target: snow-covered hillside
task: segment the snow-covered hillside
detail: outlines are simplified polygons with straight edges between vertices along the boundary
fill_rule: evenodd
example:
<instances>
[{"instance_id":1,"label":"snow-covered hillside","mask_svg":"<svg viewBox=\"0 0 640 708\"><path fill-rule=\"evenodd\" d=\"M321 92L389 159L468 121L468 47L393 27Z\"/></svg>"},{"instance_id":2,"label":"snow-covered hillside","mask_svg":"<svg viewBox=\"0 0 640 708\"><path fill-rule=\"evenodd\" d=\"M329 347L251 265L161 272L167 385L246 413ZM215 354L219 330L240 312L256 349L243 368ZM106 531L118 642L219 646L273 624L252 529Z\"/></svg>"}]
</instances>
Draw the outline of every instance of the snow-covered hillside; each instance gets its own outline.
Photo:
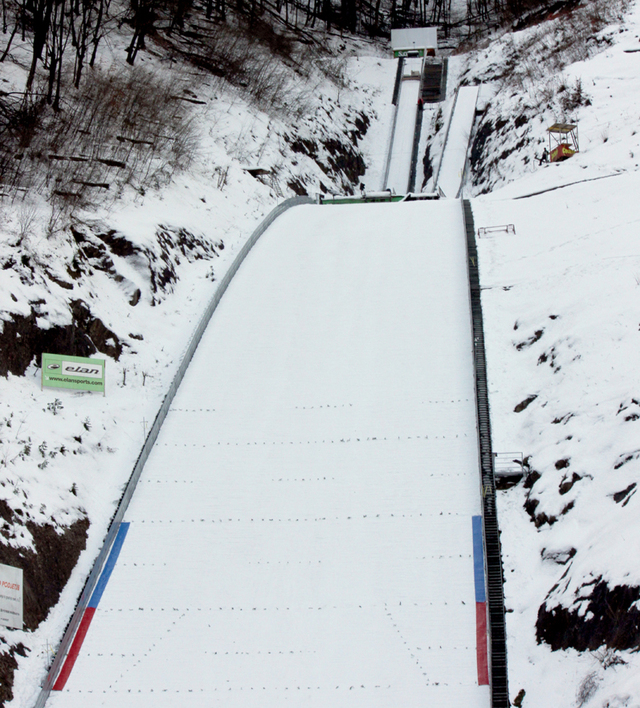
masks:
<instances>
[{"instance_id":1,"label":"snow-covered hillside","mask_svg":"<svg viewBox=\"0 0 640 708\"><path fill-rule=\"evenodd\" d=\"M504 231L480 235L478 242L488 359L494 450L523 452L526 476L518 485L499 493L499 514L505 567L510 695L527 708L553 705L607 707L640 706L640 575L637 558L640 547L640 526L636 490L640 479L638 374L640 253L638 242L640 172L638 168L640 11L636 5L624 19L593 34L593 57L562 66L562 72L522 79L519 87L512 81L483 88L484 97L493 95L478 123L473 191L493 191L472 201L476 228L514 224L515 234ZM560 26L581 27L585 18L568 16L500 39L469 60L468 76L490 76L507 50L531 53L519 71L539 60L546 42L561 36ZM537 164L549 124L567 118L579 123L580 153L562 164ZM561 87L582 87L581 105L562 105L570 91ZM541 98L546 86L554 89L547 102Z\"/></svg>"},{"instance_id":2,"label":"snow-covered hillside","mask_svg":"<svg viewBox=\"0 0 640 708\"><path fill-rule=\"evenodd\" d=\"M640 474L638 447L637 353L639 335L637 226L640 215L628 199L640 186L638 173L567 188L520 200L499 200L496 194L473 202L477 226L514 223L517 234L495 233L478 239L488 357L494 451L522 451L526 462L526 478L516 486L499 494L499 512L505 569L510 686L514 697L522 687L527 691L525 706L544 706L551 695L569 706L591 683L594 687L593 706L616 705L612 698L639 697L638 661L640 576L636 560L640 542L636 489Z\"/></svg>"},{"instance_id":3,"label":"snow-covered hillside","mask_svg":"<svg viewBox=\"0 0 640 708\"><path fill-rule=\"evenodd\" d=\"M466 55L462 62L459 80L463 83L482 83L477 121L470 158L470 194L486 193L535 173L539 167L544 148L548 146L547 128L555 122L579 122L580 145L582 154L569 169L589 169L591 177L633 167L638 161L631 153L638 149L637 126L637 66L640 55L623 51L640 48L638 30L633 19L628 19L632 4L629 0L596 0L570 12L564 11L548 20L521 31L504 33L486 46Z\"/></svg>"}]
</instances>

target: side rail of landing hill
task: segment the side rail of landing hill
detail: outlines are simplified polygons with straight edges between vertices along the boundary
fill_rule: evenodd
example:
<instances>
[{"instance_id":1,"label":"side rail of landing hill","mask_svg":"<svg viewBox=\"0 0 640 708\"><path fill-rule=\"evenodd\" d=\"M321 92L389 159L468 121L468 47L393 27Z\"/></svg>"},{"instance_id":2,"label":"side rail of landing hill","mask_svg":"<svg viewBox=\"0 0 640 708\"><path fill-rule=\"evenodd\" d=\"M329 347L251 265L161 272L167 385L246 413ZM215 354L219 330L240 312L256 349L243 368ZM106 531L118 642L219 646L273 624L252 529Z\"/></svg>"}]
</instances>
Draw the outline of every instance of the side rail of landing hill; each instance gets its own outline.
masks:
<instances>
[{"instance_id":1,"label":"side rail of landing hill","mask_svg":"<svg viewBox=\"0 0 640 708\"><path fill-rule=\"evenodd\" d=\"M482 486L483 526L489 629L489 663L492 708L506 708L510 706L508 688L505 615L501 551L496 502L487 377L483 322L480 293L480 283L474 221L469 200L462 200L466 233L474 354L481 481Z\"/></svg>"}]
</instances>

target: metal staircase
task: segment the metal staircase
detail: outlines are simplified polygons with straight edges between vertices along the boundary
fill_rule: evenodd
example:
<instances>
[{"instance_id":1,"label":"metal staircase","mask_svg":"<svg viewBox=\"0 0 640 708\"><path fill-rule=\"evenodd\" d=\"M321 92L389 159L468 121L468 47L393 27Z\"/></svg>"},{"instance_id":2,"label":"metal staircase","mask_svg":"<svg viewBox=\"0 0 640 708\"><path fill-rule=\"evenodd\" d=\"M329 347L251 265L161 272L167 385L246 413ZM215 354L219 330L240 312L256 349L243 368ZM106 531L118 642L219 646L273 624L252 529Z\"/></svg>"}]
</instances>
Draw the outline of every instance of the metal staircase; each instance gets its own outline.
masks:
<instances>
[{"instance_id":1,"label":"metal staircase","mask_svg":"<svg viewBox=\"0 0 640 708\"><path fill-rule=\"evenodd\" d=\"M488 391L478 262L473 215L470 202L463 199L464 217L466 232L474 349L474 360L476 384L476 401L478 422L483 511L483 524L487 586L487 596L489 620L489 649L491 700L492 708L506 708L510 706L508 688L505 617L500 536L497 514Z\"/></svg>"},{"instance_id":2,"label":"metal staircase","mask_svg":"<svg viewBox=\"0 0 640 708\"><path fill-rule=\"evenodd\" d=\"M424 103L435 103L443 101L446 96L446 82L448 66L448 59L445 58L441 61L425 60L422 77L421 97Z\"/></svg>"}]
</instances>

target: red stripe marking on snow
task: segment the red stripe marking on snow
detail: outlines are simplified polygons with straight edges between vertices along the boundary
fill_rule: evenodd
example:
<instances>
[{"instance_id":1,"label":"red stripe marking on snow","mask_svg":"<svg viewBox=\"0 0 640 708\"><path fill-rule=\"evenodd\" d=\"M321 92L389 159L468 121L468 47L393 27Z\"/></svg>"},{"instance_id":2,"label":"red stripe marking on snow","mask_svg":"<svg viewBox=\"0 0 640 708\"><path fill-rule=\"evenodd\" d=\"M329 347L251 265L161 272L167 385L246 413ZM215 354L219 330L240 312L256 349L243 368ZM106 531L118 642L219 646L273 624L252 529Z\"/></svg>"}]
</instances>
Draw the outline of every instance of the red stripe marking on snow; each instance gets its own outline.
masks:
<instances>
[{"instance_id":1,"label":"red stripe marking on snow","mask_svg":"<svg viewBox=\"0 0 640 708\"><path fill-rule=\"evenodd\" d=\"M53 691L58 691L63 690L75 663L96 610L95 608L87 607L79 625L72 644L61 671L53 687Z\"/></svg>"},{"instance_id":2,"label":"red stripe marking on snow","mask_svg":"<svg viewBox=\"0 0 640 708\"><path fill-rule=\"evenodd\" d=\"M54 685L52 690L63 690L73 668L98 605L114 568L129 528L130 522L121 522L115 539L99 579L77 629L72 644L61 671Z\"/></svg>"},{"instance_id":3,"label":"red stripe marking on snow","mask_svg":"<svg viewBox=\"0 0 640 708\"><path fill-rule=\"evenodd\" d=\"M489 685L488 662L487 639L487 617L486 602L476 603L476 635L477 657L477 663L478 685Z\"/></svg>"}]
</instances>

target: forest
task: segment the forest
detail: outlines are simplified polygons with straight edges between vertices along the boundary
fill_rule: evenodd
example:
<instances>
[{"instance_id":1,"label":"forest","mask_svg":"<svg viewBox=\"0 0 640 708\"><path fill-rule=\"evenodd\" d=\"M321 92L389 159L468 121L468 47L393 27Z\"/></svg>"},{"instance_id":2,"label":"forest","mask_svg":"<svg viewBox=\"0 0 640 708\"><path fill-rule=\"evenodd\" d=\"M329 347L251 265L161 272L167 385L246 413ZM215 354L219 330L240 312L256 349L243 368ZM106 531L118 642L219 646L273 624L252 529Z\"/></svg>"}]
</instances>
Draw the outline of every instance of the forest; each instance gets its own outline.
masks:
<instances>
[{"instance_id":1,"label":"forest","mask_svg":"<svg viewBox=\"0 0 640 708\"><path fill-rule=\"evenodd\" d=\"M57 202L61 210L78 207L87 199L108 191L116 173L120 184L134 184L139 191L165 183L188 165L193 144L188 115L189 104L199 101L187 83L170 73L164 81L139 68L139 53L150 48L165 59L236 87L248 94L257 106L268 111L293 108L284 95L283 65L304 80L313 65L334 81L342 81L340 59L322 37L354 36L385 42L392 28L435 25L450 51L463 42L474 41L498 26L524 26L552 13L571 9L578 0L333 0L2 0L2 34L0 38L0 62L18 66L21 78L0 94L0 199L22 199L27 192L46 194L52 205ZM108 45L115 62L100 65L101 47Z\"/></svg>"},{"instance_id":2,"label":"forest","mask_svg":"<svg viewBox=\"0 0 640 708\"><path fill-rule=\"evenodd\" d=\"M42 64L47 77L45 90L37 95L57 110L60 106L64 61L72 63L72 86L78 89L86 66L94 67L100 42L115 28L130 27L130 41L126 49L126 61L132 66L149 37L159 33L169 37L177 33L199 45L220 25L233 25L251 34L258 41L270 38L277 43L277 37L290 32L311 42L310 31L316 28L372 37L388 37L391 28L437 25L445 36L455 28L466 27L470 31L512 21L538 8L548 12L578 5L577 0L466 0L466 5L457 6L452 0L308 0L111 0L2 0L2 36L5 44L1 47L0 62L4 61L16 39L30 46L31 59L23 97L33 96L37 67ZM224 65L221 61L219 66L211 65L212 70L224 71Z\"/></svg>"}]
</instances>

